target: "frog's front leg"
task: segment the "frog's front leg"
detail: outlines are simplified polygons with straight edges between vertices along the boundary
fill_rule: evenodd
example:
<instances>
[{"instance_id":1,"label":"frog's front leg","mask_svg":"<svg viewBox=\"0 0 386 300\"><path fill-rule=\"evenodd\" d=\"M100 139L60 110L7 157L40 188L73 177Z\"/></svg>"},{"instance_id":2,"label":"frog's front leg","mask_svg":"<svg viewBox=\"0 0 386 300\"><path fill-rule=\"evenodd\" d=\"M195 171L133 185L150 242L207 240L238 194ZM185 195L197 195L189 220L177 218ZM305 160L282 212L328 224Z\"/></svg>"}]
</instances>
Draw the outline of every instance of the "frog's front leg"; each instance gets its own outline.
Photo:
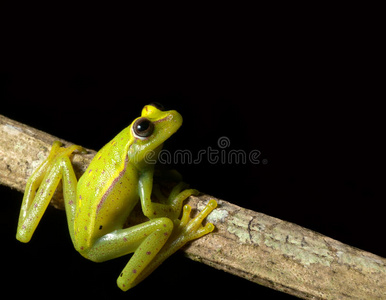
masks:
<instances>
[{"instance_id":1,"label":"frog's front leg","mask_svg":"<svg viewBox=\"0 0 386 300\"><path fill-rule=\"evenodd\" d=\"M36 169L27 182L20 213L16 238L20 241L25 243L29 242L53 195L61 179L63 179L63 191L64 195L66 212L71 236L73 239L73 219L75 211L75 204L77 180L73 170L71 162L69 158L73 151L77 150L82 151L82 147L74 145L67 148L61 148L61 142L54 142L48 158Z\"/></svg>"},{"instance_id":2,"label":"frog's front leg","mask_svg":"<svg viewBox=\"0 0 386 300\"><path fill-rule=\"evenodd\" d=\"M153 191L153 179L154 169L155 168L151 167L143 171L139 179L139 194L141 202L142 212L143 210L144 215L151 219L159 217L167 217L173 220L177 219L181 213L183 201L187 198L192 195L197 195L200 193L194 189L186 189L186 184L182 182L178 184L174 187L169 196L166 203L155 203L151 201L151 195Z\"/></svg>"}]
</instances>

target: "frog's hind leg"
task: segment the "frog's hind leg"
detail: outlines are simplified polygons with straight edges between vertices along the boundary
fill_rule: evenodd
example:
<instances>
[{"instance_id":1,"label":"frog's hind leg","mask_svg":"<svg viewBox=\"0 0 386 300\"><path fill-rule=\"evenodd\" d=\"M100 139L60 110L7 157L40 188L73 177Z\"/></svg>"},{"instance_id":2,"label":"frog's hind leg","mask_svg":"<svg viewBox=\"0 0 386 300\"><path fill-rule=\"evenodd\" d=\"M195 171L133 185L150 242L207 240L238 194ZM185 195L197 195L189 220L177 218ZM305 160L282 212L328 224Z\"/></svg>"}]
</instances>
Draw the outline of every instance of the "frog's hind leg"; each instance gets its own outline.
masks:
<instances>
[{"instance_id":1,"label":"frog's hind leg","mask_svg":"<svg viewBox=\"0 0 386 300\"><path fill-rule=\"evenodd\" d=\"M77 182L69 156L76 150L83 150L80 146L73 145L67 148L61 148L61 142L54 142L50 153L48 157L34 172L29 179L28 179L20 213L16 238L20 241L25 243L29 242L45 211L61 179L63 178L63 189L67 216L69 223L71 237L73 237L73 230L72 221L75 209L76 189Z\"/></svg>"},{"instance_id":2,"label":"frog's hind leg","mask_svg":"<svg viewBox=\"0 0 386 300\"><path fill-rule=\"evenodd\" d=\"M117 280L118 286L124 291L126 291L134 286L139 276L143 278L142 273L150 262L154 259L170 237L174 226L173 222L167 218L155 218L144 223L127 228L114 231L99 238L92 244L90 248L84 249L81 248L79 252L85 257L95 262L101 262L113 259L130 253L134 253L121 273Z\"/></svg>"},{"instance_id":3,"label":"frog's hind leg","mask_svg":"<svg viewBox=\"0 0 386 300\"><path fill-rule=\"evenodd\" d=\"M215 227L210 222L203 226L202 225L203 220L217 207L217 201L211 199L202 211L194 218L190 218L191 208L188 204L184 206L183 213L181 220L174 228L172 235L155 258L151 262L146 268L136 279L131 285L134 286L143 280L152 272L164 261L188 242L201 237L213 231Z\"/></svg>"}]
</instances>

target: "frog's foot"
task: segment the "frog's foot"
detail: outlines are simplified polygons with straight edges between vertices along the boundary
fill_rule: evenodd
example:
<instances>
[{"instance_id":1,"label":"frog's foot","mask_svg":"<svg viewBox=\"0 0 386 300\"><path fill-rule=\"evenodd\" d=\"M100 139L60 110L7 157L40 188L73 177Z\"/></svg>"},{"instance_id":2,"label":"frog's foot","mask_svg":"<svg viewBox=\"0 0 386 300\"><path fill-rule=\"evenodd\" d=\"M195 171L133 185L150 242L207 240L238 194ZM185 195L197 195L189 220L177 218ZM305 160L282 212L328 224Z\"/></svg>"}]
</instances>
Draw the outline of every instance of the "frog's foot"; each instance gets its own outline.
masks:
<instances>
[{"instance_id":1,"label":"frog's foot","mask_svg":"<svg viewBox=\"0 0 386 300\"><path fill-rule=\"evenodd\" d=\"M215 227L212 223L207 223L204 227L202 224L203 220L217 207L217 202L212 199L208 203L204 209L194 218L190 218L191 208L189 205L185 205L183 209L183 214L181 220L175 219L173 232L170 237L156 256L145 269L135 280L132 284L131 287L137 284L145 278L165 260L188 242L201 237L213 231Z\"/></svg>"},{"instance_id":2,"label":"frog's foot","mask_svg":"<svg viewBox=\"0 0 386 300\"><path fill-rule=\"evenodd\" d=\"M187 242L201 237L213 231L215 227L212 223L207 223L204 227L202 224L203 220L217 207L217 202L212 199L208 203L202 211L194 218L190 218L191 208L189 205L185 205L183 209L183 214L181 219L178 224L178 219L177 221L175 233L172 233L175 237L173 244L180 245L178 248L182 247ZM173 240L173 235L171 239Z\"/></svg>"}]
</instances>

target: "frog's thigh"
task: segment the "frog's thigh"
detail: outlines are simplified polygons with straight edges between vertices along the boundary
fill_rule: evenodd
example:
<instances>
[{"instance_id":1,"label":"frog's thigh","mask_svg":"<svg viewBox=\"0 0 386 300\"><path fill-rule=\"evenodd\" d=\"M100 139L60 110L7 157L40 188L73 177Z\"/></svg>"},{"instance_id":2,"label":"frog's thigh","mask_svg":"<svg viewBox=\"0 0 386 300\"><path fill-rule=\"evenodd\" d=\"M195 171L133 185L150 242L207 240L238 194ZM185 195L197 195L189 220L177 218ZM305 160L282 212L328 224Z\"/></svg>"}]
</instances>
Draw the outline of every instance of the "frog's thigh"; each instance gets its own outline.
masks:
<instances>
[{"instance_id":1,"label":"frog's thigh","mask_svg":"<svg viewBox=\"0 0 386 300\"><path fill-rule=\"evenodd\" d=\"M158 218L132 227L115 231L102 237L89 249L83 254L89 259L100 262L115 258L130 253L135 252L123 270L118 279L118 285L123 290L129 289L134 281L137 277L153 259L163 246L172 232L173 228L173 222L167 218Z\"/></svg>"}]
</instances>

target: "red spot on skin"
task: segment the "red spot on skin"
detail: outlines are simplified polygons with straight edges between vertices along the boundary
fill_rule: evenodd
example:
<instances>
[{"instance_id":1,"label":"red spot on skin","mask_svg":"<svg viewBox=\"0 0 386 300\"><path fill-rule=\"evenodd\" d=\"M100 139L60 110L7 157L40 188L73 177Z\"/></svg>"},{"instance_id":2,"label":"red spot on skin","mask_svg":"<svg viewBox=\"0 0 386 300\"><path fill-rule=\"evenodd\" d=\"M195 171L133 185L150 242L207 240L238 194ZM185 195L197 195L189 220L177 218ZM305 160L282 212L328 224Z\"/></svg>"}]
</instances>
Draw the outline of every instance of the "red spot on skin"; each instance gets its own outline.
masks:
<instances>
[{"instance_id":1,"label":"red spot on skin","mask_svg":"<svg viewBox=\"0 0 386 300\"><path fill-rule=\"evenodd\" d=\"M50 179L47 179L46 182L49 183L50 181Z\"/></svg>"},{"instance_id":2,"label":"red spot on skin","mask_svg":"<svg viewBox=\"0 0 386 300\"><path fill-rule=\"evenodd\" d=\"M149 251L145 253L148 255L150 255L152 253Z\"/></svg>"},{"instance_id":3,"label":"red spot on skin","mask_svg":"<svg viewBox=\"0 0 386 300\"><path fill-rule=\"evenodd\" d=\"M83 245L81 248L80 246L80 250L84 250L84 249Z\"/></svg>"},{"instance_id":4,"label":"red spot on skin","mask_svg":"<svg viewBox=\"0 0 386 300\"><path fill-rule=\"evenodd\" d=\"M166 232L165 231L164 236L168 236L168 233Z\"/></svg>"},{"instance_id":5,"label":"red spot on skin","mask_svg":"<svg viewBox=\"0 0 386 300\"><path fill-rule=\"evenodd\" d=\"M71 199L68 203L69 205L73 205L73 201Z\"/></svg>"},{"instance_id":6,"label":"red spot on skin","mask_svg":"<svg viewBox=\"0 0 386 300\"><path fill-rule=\"evenodd\" d=\"M133 269L133 272L134 274L138 272L137 271L136 269Z\"/></svg>"},{"instance_id":7,"label":"red spot on skin","mask_svg":"<svg viewBox=\"0 0 386 300\"><path fill-rule=\"evenodd\" d=\"M91 168L88 173L89 173L93 170Z\"/></svg>"},{"instance_id":8,"label":"red spot on skin","mask_svg":"<svg viewBox=\"0 0 386 300\"><path fill-rule=\"evenodd\" d=\"M127 238L125 237L123 238L124 242L127 242Z\"/></svg>"}]
</instances>

